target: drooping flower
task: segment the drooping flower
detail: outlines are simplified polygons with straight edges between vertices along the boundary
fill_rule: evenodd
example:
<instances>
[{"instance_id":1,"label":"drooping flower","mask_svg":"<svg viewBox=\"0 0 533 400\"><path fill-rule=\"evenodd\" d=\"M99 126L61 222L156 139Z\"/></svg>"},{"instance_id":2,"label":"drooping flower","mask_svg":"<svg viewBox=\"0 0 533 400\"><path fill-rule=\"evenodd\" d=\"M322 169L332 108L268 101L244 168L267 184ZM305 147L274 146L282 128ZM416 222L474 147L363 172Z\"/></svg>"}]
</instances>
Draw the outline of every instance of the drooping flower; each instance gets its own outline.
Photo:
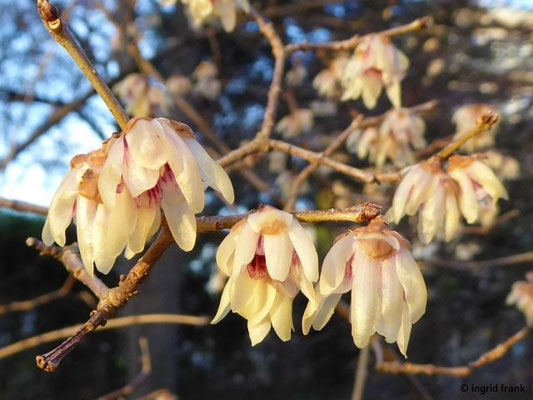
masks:
<instances>
[{"instance_id":1,"label":"drooping flower","mask_svg":"<svg viewBox=\"0 0 533 400\"><path fill-rule=\"evenodd\" d=\"M134 119L130 121L125 131L110 147L108 156L101 173L98 184L103 203L110 208L115 208L113 193L122 182L134 197L139 208L152 213L161 207L165 213L167 222L177 244L185 251L190 251L194 246L196 238L196 221L194 215L202 211L204 207L204 187L209 186L220 192L228 203L234 202L233 187L228 176L222 167L215 162L195 139L194 133L187 125L163 118L153 119ZM131 248L133 254L143 250L138 248Z\"/></svg>"},{"instance_id":2,"label":"drooping flower","mask_svg":"<svg viewBox=\"0 0 533 400\"><path fill-rule=\"evenodd\" d=\"M182 0L182 2L188 6L191 14L196 25L200 26L207 20L213 17L217 17L220 18L223 26L226 31L231 31L235 28L237 9L240 9L248 14L250 7L248 0Z\"/></svg>"},{"instance_id":3,"label":"drooping flower","mask_svg":"<svg viewBox=\"0 0 533 400\"><path fill-rule=\"evenodd\" d=\"M276 132L280 133L285 139L290 139L298 136L306 132L310 131L313 126L314 120L313 113L311 110L307 109L300 108L300 109L295 110L288 115L282 118L277 124L275 128Z\"/></svg>"},{"instance_id":4,"label":"drooping flower","mask_svg":"<svg viewBox=\"0 0 533 400\"><path fill-rule=\"evenodd\" d=\"M478 119L482 116L488 114L498 115L497 110L491 106L486 104L471 104L460 107L453 115L452 120L456 126L456 133L454 136L454 140L468 133L476 128ZM475 136L462 145L460 149L468 153L472 153L482 149L484 149L493 145L495 140L495 136L498 130L499 124L495 123L491 129Z\"/></svg>"},{"instance_id":5,"label":"drooping flower","mask_svg":"<svg viewBox=\"0 0 533 400\"><path fill-rule=\"evenodd\" d=\"M142 74L134 73L128 75L125 79L116 84L113 89L120 99L125 103L127 112L135 117L151 117L167 113L170 105L170 99L162 87L152 84L148 76Z\"/></svg>"},{"instance_id":6,"label":"drooping flower","mask_svg":"<svg viewBox=\"0 0 533 400\"><path fill-rule=\"evenodd\" d=\"M283 341L289 341L293 329L292 310L292 301L300 290L314 304L314 291L312 283L318 281L318 256L311 238L302 226L292 215L266 205L235 225L219 247L216 257L218 267L229 279L223 291L218 311L212 322L217 323L231 311L239 314L248 320L248 328L252 345L261 342L272 328Z\"/></svg>"},{"instance_id":7,"label":"drooping flower","mask_svg":"<svg viewBox=\"0 0 533 400\"><path fill-rule=\"evenodd\" d=\"M420 240L426 244L430 242L436 237L443 238L447 241L451 240L455 235L459 226L460 218L460 213L458 205L459 185L444 172L438 159L432 158L426 161L412 166L408 170L394 194L392 206L387 215L393 222L398 223L406 215L414 215L418 213L418 232Z\"/></svg>"},{"instance_id":8,"label":"drooping flower","mask_svg":"<svg viewBox=\"0 0 533 400\"><path fill-rule=\"evenodd\" d=\"M138 218L137 206L134 199L126 187L122 184L117 186L115 191L110 195L117 206L112 210L104 205L98 189L98 180L107 156L107 151L117 138L113 138L100 149L85 155L78 155L71 160L71 169L62 182L53 198L43 230L42 235L45 244L50 245L55 241L61 246L65 245L65 230L70 224L73 218L76 224L78 242L82 261L92 275L95 263L101 273L108 273L113 265L115 259L123 251L135 229ZM149 237L154 234L158 227L154 227L155 224L153 220L146 228L146 236Z\"/></svg>"},{"instance_id":9,"label":"drooping flower","mask_svg":"<svg viewBox=\"0 0 533 400\"><path fill-rule=\"evenodd\" d=\"M526 273L526 281L519 281L514 283L511 291L506 300L506 305L514 305L525 315L528 326L533 326L533 272Z\"/></svg>"},{"instance_id":10,"label":"drooping flower","mask_svg":"<svg viewBox=\"0 0 533 400\"><path fill-rule=\"evenodd\" d=\"M410 251L409 243L395 231L390 230L384 220L378 217L370 222L367 227L359 228L339 237L324 259L321 275L317 287L318 307L310 301L304 314L303 323L303 330L306 335L312 326L315 330L321 330L329 320L343 293L351 291L350 319L352 327L352 335L356 346L362 348L368 345L370 337L376 332L384 336L388 343L396 342L402 354L406 355L412 325L426 312L427 292L423 277Z\"/></svg>"},{"instance_id":11,"label":"drooping flower","mask_svg":"<svg viewBox=\"0 0 533 400\"><path fill-rule=\"evenodd\" d=\"M414 161L413 149L420 149L424 147L426 143L424 138L425 124L423 120L417 115L406 109L392 109L387 113L383 122L379 128L371 126L363 130L357 130L352 133L348 139L347 146L350 151L356 153L361 160L368 156L370 162L375 163L378 168L382 167L388 159L397 167L403 167L412 164Z\"/></svg>"},{"instance_id":12,"label":"drooping flower","mask_svg":"<svg viewBox=\"0 0 533 400\"><path fill-rule=\"evenodd\" d=\"M321 96L328 98L338 98L342 94L341 79L342 81L343 72L348 62L348 58L344 53L335 58L329 63L328 67L317 74L313 81L313 86Z\"/></svg>"},{"instance_id":13,"label":"drooping flower","mask_svg":"<svg viewBox=\"0 0 533 400\"><path fill-rule=\"evenodd\" d=\"M401 182L394 195L392 207L386 215L397 224L404 215L414 215L418 213L418 229L420 240L427 244L436 237L443 238L447 241L451 240L456 234L462 213L468 224L479 222L485 226L491 224L497 214L497 200L501 198L508 199L507 193L504 187L489 167L476 158L455 155L450 157L448 166L443 169L439 160L435 157L410 167Z\"/></svg>"},{"instance_id":14,"label":"drooping flower","mask_svg":"<svg viewBox=\"0 0 533 400\"><path fill-rule=\"evenodd\" d=\"M160 227L160 207L164 211L168 225L177 244L186 252L193 248L196 238L196 215L204 208L204 186L210 186L221 193L228 202L233 202L234 197L232 184L224 170L214 161L194 138L192 130L184 124L163 118L151 119L132 119L123 133L107 141L102 148L89 154L75 157L71 163L72 168L55 195L43 231L43 239L48 245L55 241L60 245L65 245L65 232L74 214L80 251L85 267L92 273L94 263L99 271L106 273L110 271L117 256L125 249L128 259L143 250L146 242Z\"/></svg>"},{"instance_id":15,"label":"drooping flower","mask_svg":"<svg viewBox=\"0 0 533 400\"><path fill-rule=\"evenodd\" d=\"M401 107L401 82L405 76L409 65L408 58L399 50L393 44L387 36L379 34L372 34L364 37L355 50L344 71L341 83L344 89L342 100L356 99L361 97L366 107L370 109L374 108L384 87L390 100L395 107Z\"/></svg>"},{"instance_id":16,"label":"drooping flower","mask_svg":"<svg viewBox=\"0 0 533 400\"><path fill-rule=\"evenodd\" d=\"M486 211L495 208L497 203L498 199L502 198L508 200L508 195L506 189L488 166L481 161L473 157L468 157L455 155L449 158L449 164L446 171L450 177L456 181L460 188L458 200L460 209L467 222L471 224L482 220ZM491 223L485 220L485 224Z\"/></svg>"}]
</instances>

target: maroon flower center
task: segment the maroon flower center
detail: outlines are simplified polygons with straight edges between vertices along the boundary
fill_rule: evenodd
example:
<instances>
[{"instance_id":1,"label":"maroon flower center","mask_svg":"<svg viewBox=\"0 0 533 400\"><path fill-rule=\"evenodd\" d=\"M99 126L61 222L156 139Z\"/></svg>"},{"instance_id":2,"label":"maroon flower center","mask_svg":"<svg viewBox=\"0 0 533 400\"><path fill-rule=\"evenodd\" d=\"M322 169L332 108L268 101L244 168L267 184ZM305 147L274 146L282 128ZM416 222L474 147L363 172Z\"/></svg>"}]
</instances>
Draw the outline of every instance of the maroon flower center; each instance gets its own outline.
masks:
<instances>
[{"instance_id":1,"label":"maroon flower center","mask_svg":"<svg viewBox=\"0 0 533 400\"><path fill-rule=\"evenodd\" d=\"M255 280L260 280L265 278L268 274L266 264L266 259L264 255L256 254L253 259L251 263L247 265L247 270L250 277Z\"/></svg>"}]
</instances>

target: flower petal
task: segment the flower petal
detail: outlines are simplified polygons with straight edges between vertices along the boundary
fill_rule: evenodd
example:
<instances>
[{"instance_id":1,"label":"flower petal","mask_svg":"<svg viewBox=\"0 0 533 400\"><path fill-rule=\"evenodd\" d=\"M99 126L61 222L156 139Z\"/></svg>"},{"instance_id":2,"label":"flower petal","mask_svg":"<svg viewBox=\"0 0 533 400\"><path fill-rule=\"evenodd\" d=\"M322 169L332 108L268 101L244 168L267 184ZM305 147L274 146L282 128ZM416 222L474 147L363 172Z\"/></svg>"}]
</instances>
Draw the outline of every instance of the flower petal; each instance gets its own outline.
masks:
<instances>
[{"instance_id":1,"label":"flower petal","mask_svg":"<svg viewBox=\"0 0 533 400\"><path fill-rule=\"evenodd\" d=\"M157 119L161 123L165 133L165 136L169 144L168 155L168 162L175 177L176 181L192 212L196 214L203 210L204 206L204 189L197 161L192 154L188 147L180 136L172 127L168 121L162 118Z\"/></svg>"},{"instance_id":2,"label":"flower petal","mask_svg":"<svg viewBox=\"0 0 533 400\"><path fill-rule=\"evenodd\" d=\"M167 144L161 124L154 120L150 120L138 119L126 136L126 139L129 146L128 149L131 155L132 161L141 167L154 170L158 170L167 162L168 158L167 152L165 148Z\"/></svg>"},{"instance_id":3,"label":"flower petal","mask_svg":"<svg viewBox=\"0 0 533 400\"><path fill-rule=\"evenodd\" d=\"M377 332L384 336L388 343L396 342L401 321L403 297L403 289L397 276L396 272L396 268L393 257L389 257L383 261L381 275L382 298L381 307L381 316L377 328Z\"/></svg>"},{"instance_id":4,"label":"flower petal","mask_svg":"<svg viewBox=\"0 0 533 400\"><path fill-rule=\"evenodd\" d=\"M473 185L471 181L468 177L466 173L458 169L455 169L449 172L449 174L459 185L461 190L461 193L459 197L459 205L462 213L469 224L471 224L477 221L479 212L479 207L475 191Z\"/></svg>"},{"instance_id":5,"label":"flower petal","mask_svg":"<svg viewBox=\"0 0 533 400\"><path fill-rule=\"evenodd\" d=\"M213 160L201 145L195 139L184 139L187 145L198 161L198 164L202 178L206 184L221 193L226 201L230 203L234 203L234 191L232 183L228 175L222 167L217 162Z\"/></svg>"},{"instance_id":6,"label":"flower petal","mask_svg":"<svg viewBox=\"0 0 533 400\"><path fill-rule=\"evenodd\" d=\"M127 258L130 259L136 254L140 252L144 249L146 243L149 237L150 230L153 225L156 215L156 208L139 208L137 211L137 221L133 232L128 241L128 253Z\"/></svg>"},{"instance_id":7,"label":"flower petal","mask_svg":"<svg viewBox=\"0 0 533 400\"><path fill-rule=\"evenodd\" d=\"M456 198L453 193L448 193L446 196L446 208L445 231L445 239L448 243L455 235L459 226L460 216Z\"/></svg>"},{"instance_id":8,"label":"flower petal","mask_svg":"<svg viewBox=\"0 0 533 400\"><path fill-rule=\"evenodd\" d=\"M121 181L123 169L124 155L124 145L123 138L118 139L110 146L108 155L98 179L98 190L104 204L112 209L115 205L115 200L117 189L117 187Z\"/></svg>"},{"instance_id":9,"label":"flower petal","mask_svg":"<svg viewBox=\"0 0 533 400\"><path fill-rule=\"evenodd\" d=\"M292 330L294 330L292 318L292 299L286 296L284 296L278 293L274 304L270 312L270 316L272 324L272 326L279 337L282 341L286 341L290 340Z\"/></svg>"},{"instance_id":10,"label":"flower petal","mask_svg":"<svg viewBox=\"0 0 533 400\"><path fill-rule=\"evenodd\" d=\"M288 233L293 246L297 254L303 268L303 272L308 280L312 282L316 282L319 276L318 265L318 255L312 239L307 232L296 219L293 219L291 227Z\"/></svg>"},{"instance_id":11,"label":"flower petal","mask_svg":"<svg viewBox=\"0 0 533 400\"><path fill-rule=\"evenodd\" d=\"M271 328L271 323L269 319L270 318L266 318L258 324L253 325L248 321L248 328L249 334L251 341L252 346L254 346L262 341L266 336L269 332Z\"/></svg>"},{"instance_id":12,"label":"flower petal","mask_svg":"<svg viewBox=\"0 0 533 400\"><path fill-rule=\"evenodd\" d=\"M246 267L253 259L256 252L259 238L259 233L255 232L248 223L244 223L241 230L238 234L237 243L235 249L234 261L233 265L233 269L232 273L240 272L242 268Z\"/></svg>"},{"instance_id":13,"label":"flower petal","mask_svg":"<svg viewBox=\"0 0 533 400\"><path fill-rule=\"evenodd\" d=\"M403 249L396 254L396 273L404 291L404 297L409 309L410 319L411 323L417 322L425 312L427 300L427 291L423 277L417 264L408 250Z\"/></svg>"},{"instance_id":14,"label":"flower petal","mask_svg":"<svg viewBox=\"0 0 533 400\"><path fill-rule=\"evenodd\" d=\"M78 246L79 246L81 258L84 265L89 274L93 275L94 271L94 261L95 259L93 249L93 222L95 219L97 208L97 203L88 199L83 196L79 195L77 200L76 215L76 222Z\"/></svg>"},{"instance_id":15,"label":"flower petal","mask_svg":"<svg viewBox=\"0 0 533 400\"><path fill-rule=\"evenodd\" d=\"M65 230L69 226L72 219L73 211L78 193L78 187L83 175L87 169L87 165L82 167L83 168L70 170L61 183L52 200L48 213L47 222L50 235L59 246L64 246L66 241ZM48 245L53 244L44 242ZM48 237L48 241L51 239Z\"/></svg>"},{"instance_id":16,"label":"flower petal","mask_svg":"<svg viewBox=\"0 0 533 400\"><path fill-rule=\"evenodd\" d=\"M269 206L265 206L259 210L249 215L247 221L250 226L255 232L262 233L266 229L271 229L276 231L276 233L280 233L284 228L287 229L292 225L293 216L288 213Z\"/></svg>"},{"instance_id":17,"label":"flower petal","mask_svg":"<svg viewBox=\"0 0 533 400\"><path fill-rule=\"evenodd\" d=\"M380 279L380 269L377 261L367 257L360 256L354 269L351 308L352 336L357 347L362 348L367 346L370 338L375 331L375 326L377 321L378 301L378 283Z\"/></svg>"},{"instance_id":18,"label":"flower petal","mask_svg":"<svg viewBox=\"0 0 533 400\"><path fill-rule=\"evenodd\" d=\"M185 251L191 251L194 247L196 239L197 230L196 223L196 219L193 213L183 195L176 184L163 185L163 193L161 201L161 206L165 214L169 227L174 239L180 248Z\"/></svg>"},{"instance_id":19,"label":"flower petal","mask_svg":"<svg viewBox=\"0 0 533 400\"><path fill-rule=\"evenodd\" d=\"M216 255L216 259L217 265L221 272L225 274L226 276L230 276L234 264L230 264L229 262L234 254L238 236L234 231L230 231L230 232L224 239L219 246Z\"/></svg>"},{"instance_id":20,"label":"flower petal","mask_svg":"<svg viewBox=\"0 0 533 400\"><path fill-rule=\"evenodd\" d=\"M263 235L266 263L268 272L271 278L282 282L286 280L292 264L294 249L287 233L283 232L282 234L276 235Z\"/></svg>"},{"instance_id":21,"label":"flower petal","mask_svg":"<svg viewBox=\"0 0 533 400\"><path fill-rule=\"evenodd\" d=\"M407 351L412 325L410 317L410 313L408 307L405 303L402 303L402 313L400 329L398 333L397 343L400 351L407 359Z\"/></svg>"},{"instance_id":22,"label":"flower petal","mask_svg":"<svg viewBox=\"0 0 533 400\"><path fill-rule=\"evenodd\" d=\"M334 244L325 257L323 263L321 275L318 287L320 294L325 296L332 293L342 284L345 279L347 264L354 254L356 247L355 237L352 235L345 235Z\"/></svg>"},{"instance_id":23,"label":"flower petal","mask_svg":"<svg viewBox=\"0 0 533 400\"><path fill-rule=\"evenodd\" d=\"M495 199L502 198L508 200L508 194L505 188L500 181L489 167L480 161L474 161L470 166L467 171L468 175L470 175L476 182L482 186L491 197Z\"/></svg>"},{"instance_id":24,"label":"flower petal","mask_svg":"<svg viewBox=\"0 0 533 400\"><path fill-rule=\"evenodd\" d=\"M230 300L230 296L231 278L226 284L222 293L220 301L219 307L215 316L211 322L211 324L217 324L221 320L227 315L231 308Z\"/></svg>"},{"instance_id":25,"label":"flower petal","mask_svg":"<svg viewBox=\"0 0 533 400\"><path fill-rule=\"evenodd\" d=\"M313 306L312 302L309 302L304 313L302 321L302 330L305 336L308 333L311 327L316 330L321 330L331 318L342 295L337 293L329 296L323 297L319 303L318 307Z\"/></svg>"}]
</instances>

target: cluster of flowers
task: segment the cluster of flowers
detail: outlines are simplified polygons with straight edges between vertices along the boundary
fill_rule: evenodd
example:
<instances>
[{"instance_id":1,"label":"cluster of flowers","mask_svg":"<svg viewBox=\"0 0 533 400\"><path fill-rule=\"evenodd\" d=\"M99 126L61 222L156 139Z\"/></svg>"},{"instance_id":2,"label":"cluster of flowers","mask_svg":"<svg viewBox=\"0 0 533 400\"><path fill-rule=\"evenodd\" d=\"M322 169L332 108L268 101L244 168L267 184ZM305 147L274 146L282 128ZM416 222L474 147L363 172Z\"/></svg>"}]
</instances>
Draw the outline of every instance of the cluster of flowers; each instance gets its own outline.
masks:
<instances>
[{"instance_id":1,"label":"cluster of flowers","mask_svg":"<svg viewBox=\"0 0 533 400\"><path fill-rule=\"evenodd\" d=\"M427 295L426 287L421 273L411 254L408 242L396 232L391 230L382 217L374 218L368 226L351 231L339 237L325 258L319 280L318 257L313 242L307 232L291 214L266 206L250 214L233 227L218 249L216 257L219 268L229 279L223 291L218 311L212 322L217 323L232 310L247 319L252 346L261 342L272 328L283 341L290 340L293 329L292 302L300 290L309 300L302 322L303 333L307 334L312 326L316 330L322 329L330 318L342 295L351 290L351 313L352 335L357 347L366 347L371 336L376 332L384 336L388 343L397 342L401 352L405 355L412 325L425 313Z\"/></svg>"},{"instance_id":2,"label":"cluster of flowers","mask_svg":"<svg viewBox=\"0 0 533 400\"><path fill-rule=\"evenodd\" d=\"M248 215L234 226L219 247L216 257L218 267L229 279L223 291L219 309L213 321L218 323L230 310L246 317L252 345L261 342L272 327L283 341L289 340L293 331L292 302L300 290L310 300L303 321L304 334L312 327L319 330L325 325L341 295L352 288L352 333L357 346L366 346L371 335L377 332L384 335L387 341L398 342L401 351L405 354L412 324L424 313L427 293L422 276L410 253L408 242L389 228L383 217L374 218L368 226L347 233L338 240L326 257L319 281L318 255L310 235L291 214L266 206ZM196 238L196 215L204 208L204 186L212 186L230 203L234 200L233 186L226 173L204 150L186 125L163 118L137 119L130 121L123 133L114 136L96 151L74 157L70 170L54 196L43 231L43 241L50 246L54 241L63 247L66 241L65 230L74 218L83 263L90 273L94 273L94 264L101 273L108 273L123 250L128 258L140 252L161 224L161 208L177 245L187 252L193 248Z\"/></svg>"},{"instance_id":3,"label":"cluster of flowers","mask_svg":"<svg viewBox=\"0 0 533 400\"><path fill-rule=\"evenodd\" d=\"M313 83L321 95L330 98L341 96L341 100L355 100L361 97L365 106L370 109L374 108L384 88L390 100L395 107L401 107L401 82L406 75L409 64L408 57L395 47L390 38L382 34L371 34L363 37L351 57L341 54L331 61L328 67L317 75Z\"/></svg>"},{"instance_id":4,"label":"cluster of flowers","mask_svg":"<svg viewBox=\"0 0 533 400\"><path fill-rule=\"evenodd\" d=\"M436 156L407 168L405 175L394 195L392 206L387 215L391 220L398 223L404 215L412 215L419 214L418 231L420 239L423 243L428 243L437 237L450 241L458 231L461 213L469 224L480 222L485 225L490 224L494 218L498 199L508 199L507 190L488 166L475 157L455 155L449 158L447 167L443 168L441 160Z\"/></svg>"},{"instance_id":5,"label":"cluster of flowers","mask_svg":"<svg viewBox=\"0 0 533 400\"><path fill-rule=\"evenodd\" d=\"M424 138L425 128L425 124L422 118L408 109L400 108L395 108L386 113L384 120L380 126L371 126L364 129L355 130L348 139L346 144L349 151L356 154L360 159L364 159L368 157L369 161L374 164L379 168L383 166L388 159L397 167L404 167L413 163L414 159L413 149L420 149L426 146L426 142Z\"/></svg>"},{"instance_id":6,"label":"cluster of flowers","mask_svg":"<svg viewBox=\"0 0 533 400\"><path fill-rule=\"evenodd\" d=\"M194 247L196 236L196 214L204 209L204 187L209 186L220 192L227 202L233 203L234 199L232 183L223 168L213 160L196 140L192 131L187 125L163 118L147 119L138 118L130 121L124 132L111 138L99 149L88 154L75 156L71 162L71 169L62 182L52 201L43 231L43 240L48 246L55 241L61 246L65 245L65 231L72 219L76 222L78 242L83 263L89 272L93 274L94 264L101 273L109 273L116 259L126 248L126 257L130 258L143 250L146 242L159 228L161 219L160 208L164 211L166 220L178 246L188 252Z\"/></svg>"}]
</instances>

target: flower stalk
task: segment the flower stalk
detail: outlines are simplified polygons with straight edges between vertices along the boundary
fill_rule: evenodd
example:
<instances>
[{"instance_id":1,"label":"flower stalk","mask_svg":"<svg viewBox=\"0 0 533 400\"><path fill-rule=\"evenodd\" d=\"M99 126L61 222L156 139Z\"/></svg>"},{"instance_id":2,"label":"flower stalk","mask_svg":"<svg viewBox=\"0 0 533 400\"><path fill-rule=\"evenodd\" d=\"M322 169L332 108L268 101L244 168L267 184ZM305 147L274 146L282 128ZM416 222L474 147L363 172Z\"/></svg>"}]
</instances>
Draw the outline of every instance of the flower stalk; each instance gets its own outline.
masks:
<instances>
[{"instance_id":1,"label":"flower stalk","mask_svg":"<svg viewBox=\"0 0 533 400\"><path fill-rule=\"evenodd\" d=\"M499 116L492 113L488 113L481 116L478 120L477 125L473 130L468 133L463 135L440 151L439 156L442 160L446 160L448 158L458 149L464 144L471 139L480 134L488 131L498 122Z\"/></svg>"},{"instance_id":2,"label":"flower stalk","mask_svg":"<svg viewBox=\"0 0 533 400\"><path fill-rule=\"evenodd\" d=\"M68 53L78 66L82 72L90 82L97 93L103 100L122 130L126 127L129 117L124 110L110 89L99 74L96 69L83 50L76 41L68 27L61 18L57 7L52 3L47 0L38 0L37 3L40 15L44 25L52 36Z\"/></svg>"}]
</instances>

